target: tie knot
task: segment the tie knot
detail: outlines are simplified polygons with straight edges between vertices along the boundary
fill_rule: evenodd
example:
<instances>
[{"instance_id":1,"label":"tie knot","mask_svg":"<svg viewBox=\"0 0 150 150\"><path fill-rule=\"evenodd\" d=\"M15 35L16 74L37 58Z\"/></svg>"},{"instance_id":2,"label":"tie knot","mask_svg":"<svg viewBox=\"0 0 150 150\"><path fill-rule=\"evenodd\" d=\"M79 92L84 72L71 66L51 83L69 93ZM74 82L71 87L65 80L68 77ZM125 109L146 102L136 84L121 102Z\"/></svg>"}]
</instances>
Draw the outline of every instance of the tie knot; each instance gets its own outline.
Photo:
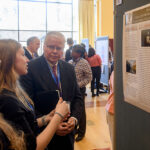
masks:
<instances>
[{"instance_id":1,"label":"tie knot","mask_svg":"<svg viewBox=\"0 0 150 150\"><path fill-rule=\"evenodd\" d=\"M56 71L56 65L55 65L52 67L53 71Z\"/></svg>"}]
</instances>

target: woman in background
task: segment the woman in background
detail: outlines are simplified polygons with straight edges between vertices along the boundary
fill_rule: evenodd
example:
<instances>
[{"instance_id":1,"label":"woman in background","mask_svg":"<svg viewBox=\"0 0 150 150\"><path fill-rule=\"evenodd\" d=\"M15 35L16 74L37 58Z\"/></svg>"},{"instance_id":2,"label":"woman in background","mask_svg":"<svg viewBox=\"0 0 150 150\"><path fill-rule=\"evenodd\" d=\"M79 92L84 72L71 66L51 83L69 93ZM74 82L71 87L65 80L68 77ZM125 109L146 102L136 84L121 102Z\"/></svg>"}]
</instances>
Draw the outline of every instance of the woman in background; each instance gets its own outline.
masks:
<instances>
[{"instance_id":1,"label":"woman in background","mask_svg":"<svg viewBox=\"0 0 150 150\"><path fill-rule=\"evenodd\" d=\"M23 48L21 46L17 41L9 39L10 40L0 40L0 111L3 115L5 119L9 121L12 126L16 128L16 130L24 132L24 134L26 146L25 146L27 150L43 150L46 148L54 134L57 129L58 124L59 124L68 113L69 109L67 103L60 100L59 101L56 107L53 117L52 118L51 113L36 120L36 118L34 110L34 105L32 101L24 91L19 84L19 83L18 79L20 75L23 75L27 73L28 65L28 59L25 57ZM47 124L46 128L39 135L37 134L38 126L40 127Z\"/></svg>"},{"instance_id":2,"label":"woman in background","mask_svg":"<svg viewBox=\"0 0 150 150\"><path fill-rule=\"evenodd\" d=\"M88 54L88 58L87 59L91 67L93 77L91 83L91 87L92 97L96 96L95 95L94 91L95 79L96 81L96 88L97 90L96 95L99 96L99 89L101 74L101 66L102 62L100 56L96 54L94 48L89 48Z\"/></svg>"}]
</instances>

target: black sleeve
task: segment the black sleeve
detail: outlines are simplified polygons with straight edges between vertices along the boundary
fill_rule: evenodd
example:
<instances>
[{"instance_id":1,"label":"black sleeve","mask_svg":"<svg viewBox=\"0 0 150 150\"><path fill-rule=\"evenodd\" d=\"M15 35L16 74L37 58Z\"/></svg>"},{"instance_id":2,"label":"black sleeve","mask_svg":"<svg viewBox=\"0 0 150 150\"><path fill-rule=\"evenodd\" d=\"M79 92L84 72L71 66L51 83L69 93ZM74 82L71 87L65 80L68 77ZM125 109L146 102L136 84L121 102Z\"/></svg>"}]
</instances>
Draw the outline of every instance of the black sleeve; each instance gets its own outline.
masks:
<instances>
[{"instance_id":1,"label":"black sleeve","mask_svg":"<svg viewBox=\"0 0 150 150\"><path fill-rule=\"evenodd\" d=\"M8 148L10 145L10 143L8 139L2 130L0 128L0 148L3 148L3 150L9 150L9 148Z\"/></svg>"},{"instance_id":2,"label":"black sleeve","mask_svg":"<svg viewBox=\"0 0 150 150\"><path fill-rule=\"evenodd\" d=\"M74 95L71 105L71 115L76 118L77 118L79 122L83 109L84 111L83 107L84 107L83 103L83 99L81 94L80 91L79 86L78 86L75 73L74 68L73 69L73 73L74 87Z\"/></svg>"},{"instance_id":3,"label":"black sleeve","mask_svg":"<svg viewBox=\"0 0 150 150\"><path fill-rule=\"evenodd\" d=\"M72 59L70 50L69 48L66 52L65 57L65 61L67 62Z\"/></svg>"}]
</instances>

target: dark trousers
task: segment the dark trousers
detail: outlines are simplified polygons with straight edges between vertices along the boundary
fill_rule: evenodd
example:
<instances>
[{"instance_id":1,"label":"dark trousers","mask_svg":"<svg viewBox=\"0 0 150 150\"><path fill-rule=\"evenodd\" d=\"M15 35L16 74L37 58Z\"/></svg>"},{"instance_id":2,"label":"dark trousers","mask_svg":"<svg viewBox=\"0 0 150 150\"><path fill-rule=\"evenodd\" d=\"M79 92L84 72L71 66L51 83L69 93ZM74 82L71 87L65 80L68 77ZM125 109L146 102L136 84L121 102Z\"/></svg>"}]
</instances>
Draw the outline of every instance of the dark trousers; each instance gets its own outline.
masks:
<instances>
[{"instance_id":1,"label":"dark trousers","mask_svg":"<svg viewBox=\"0 0 150 150\"><path fill-rule=\"evenodd\" d=\"M99 66L97 67L91 67L92 73L93 79L92 77L91 86L91 92L94 93L94 89L95 81L96 79L96 88L98 93L99 89L100 82L101 74L101 67Z\"/></svg>"},{"instance_id":2,"label":"dark trousers","mask_svg":"<svg viewBox=\"0 0 150 150\"><path fill-rule=\"evenodd\" d=\"M82 88L80 88L80 93L81 91L84 106L83 108L81 117L79 121L79 127L77 131L79 136L84 136L86 131L86 118L85 105L85 92L86 88L84 87Z\"/></svg>"}]
</instances>

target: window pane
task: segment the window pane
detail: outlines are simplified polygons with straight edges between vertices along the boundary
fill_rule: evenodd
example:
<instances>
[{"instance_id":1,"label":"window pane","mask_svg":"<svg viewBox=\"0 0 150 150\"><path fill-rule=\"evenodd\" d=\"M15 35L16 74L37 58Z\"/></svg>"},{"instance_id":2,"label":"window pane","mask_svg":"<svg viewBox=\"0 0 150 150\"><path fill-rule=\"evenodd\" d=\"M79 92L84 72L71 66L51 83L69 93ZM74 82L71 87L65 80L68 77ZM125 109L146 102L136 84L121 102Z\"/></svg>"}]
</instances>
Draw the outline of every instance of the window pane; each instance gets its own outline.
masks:
<instances>
[{"instance_id":1,"label":"window pane","mask_svg":"<svg viewBox=\"0 0 150 150\"><path fill-rule=\"evenodd\" d=\"M8 0L4 0L0 2L0 29L10 29L17 30L18 28L18 19L17 15L18 16L17 1Z\"/></svg>"},{"instance_id":2,"label":"window pane","mask_svg":"<svg viewBox=\"0 0 150 150\"><path fill-rule=\"evenodd\" d=\"M18 1L23 1L36 2L42 2L40 1L44 2L43 1L45 2L47 0L20 0Z\"/></svg>"},{"instance_id":3,"label":"window pane","mask_svg":"<svg viewBox=\"0 0 150 150\"><path fill-rule=\"evenodd\" d=\"M73 32L73 36L74 44L79 44L79 33L77 32Z\"/></svg>"},{"instance_id":4,"label":"window pane","mask_svg":"<svg viewBox=\"0 0 150 150\"><path fill-rule=\"evenodd\" d=\"M78 0L73 0L73 31L78 31L79 29L79 25L78 12Z\"/></svg>"},{"instance_id":5,"label":"window pane","mask_svg":"<svg viewBox=\"0 0 150 150\"><path fill-rule=\"evenodd\" d=\"M72 0L46 0L49 2L57 2L68 3L72 3Z\"/></svg>"},{"instance_id":6,"label":"window pane","mask_svg":"<svg viewBox=\"0 0 150 150\"><path fill-rule=\"evenodd\" d=\"M48 3L47 6L48 4L47 16L48 26L48 30L66 31L71 31L72 29L72 16L71 11L72 13L71 9L72 9L71 5L65 4L56 4Z\"/></svg>"},{"instance_id":7,"label":"window pane","mask_svg":"<svg viewBox=\"0 0 150 150\"><path fill-rule=\"evenodd\" d=\"M22 47L26 46L25 47L27 46L26 42L20 42L20 43L22 46Z\"/></svg>"},{"instance_id":8,"label":"window pane","mask_svg":"<svg viewBox=\"0 0 150 150\"><path fill-rule=\"evenodd\" d=\"M46 33L47 32L41 32L27 31L20 31L19 34L19 41L27 41L27 39L33 36L36 36L41 40L45 37Z\"/></svg>"},{"instance_id":9,"label":"window pane","mask_svg":"<svg viewBox=\"0 0 150 150\"><path fill-rule=\"evenodd\" d=\"M68 38L72 37L72 33L70 32L63 32L61 33L65 36L65 40L67 41L67 38ZM64 50L65 52L68 48L67 42L66 43L65 41L65 46Z\"/></svg>"},{"instance_id":10,"label":"window pane","mask_svg":"<svg viewBox=\"0 0 150 150\"><path fill-rule=\"evenodd\" d=\"M20 30L46 30L46 11L45 7L46 9L45 3L36 2L32 2L20 1L19 4L20 8L19 9L19 18Z\"/></svg>"},{"instance_id":11,"label":"window pane","mask_svg":"<svg viewBox=\"0 0 150 150\"><path fill-rule=\"evenodd\" d=\"M13 39L18 41L18 31L0 31L0 39Z\"/></svg>"}]
</instances>

